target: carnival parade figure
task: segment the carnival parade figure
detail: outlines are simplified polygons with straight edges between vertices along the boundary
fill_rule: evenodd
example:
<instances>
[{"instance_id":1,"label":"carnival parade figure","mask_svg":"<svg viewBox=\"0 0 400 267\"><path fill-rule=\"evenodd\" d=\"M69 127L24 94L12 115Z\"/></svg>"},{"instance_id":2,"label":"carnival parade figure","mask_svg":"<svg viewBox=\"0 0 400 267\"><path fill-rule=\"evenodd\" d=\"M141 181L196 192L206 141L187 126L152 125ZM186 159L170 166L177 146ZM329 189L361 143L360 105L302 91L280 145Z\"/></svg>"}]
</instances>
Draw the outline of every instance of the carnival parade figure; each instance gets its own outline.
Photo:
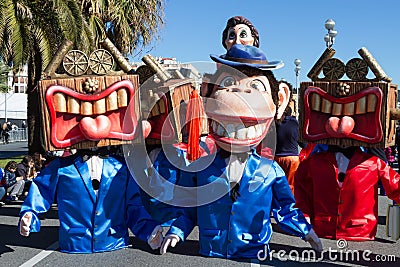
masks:
<instances>
[{"instance_id":1,"label":"carnival parade figure","mask_svg":"<svg viewBox=\"0 0 400 267\"><path fill-rule=\"evenodd\" d=\"M27 197L21 207L19 229L21 235L28 236L33 232L39 232L41 227L39 215L48 211L53 203L57 203L60 224L59 233L59 247L62 252L73 253L89 253L111 251L127 247L129 243L129 229L140 239L146 241L152 249L159 248L163 240L162 228L157 221L153 220L142 205L139 189L121 153L116 152L122 144L130 144L143 138L138 113L138 75L102 75L104 76L72 77L40 80L40 86L46 150L51 151L77 148L76 154L63 158L57 158L44 168L33 182Z\"/></svg>"},{"instance_id":2,"label":"carnival parade figure","mask_svg":"<svg viewBox=\"0 0 400 267\"><path fill-rule=\"evenodd\" d=\"M378 217L378 181L381 181L388 197L397 202L400 201L400 175L381 159L373 154L372 149L382 149L394 141L395 122L391 120L397 101L397 85L391 84L389 79L366 48L362 48L358 51L362 58L351 59L345 66L340 60L332 57L335 52L333 48L327 48L317 63L308 75L313 81L301 83L299 99L300 103L300 139L310 144L323 144L327 147L322 151L313 154L301 162L295 175L294 192L298 207L310 221L319 237L333 239L342 239L358 241L374 240L377 231ZM370 68L378 78L369 80L365 78ZM339 80L344 74L344 69L350 80ZM318 76L323 67L325 76L322 80Z\"/></svg>"},{"instance_id":3,"label":"carnival parade figure","mask_svg":"<svg viewBox=\"0 0 400 267\"><path fill-rule=\"evenodd\" d=\"M210 133L219 148L216 153L200 158L192 163L186 174L186 179L192 183L192 198L186 206L197 206L197 215L193 214L196 210L183 208L180 215L173 223L161 248L161 253L165 253L169 246L174 246L185 239L197 223L199 229L200 255L227 258L256 258L258 252L267 246L273 233L270 218L271 211L282 229L307 241L317 250L322 250L321 242L299 209L295 208L295 201L283 171L274 161L257 155L255 148L268 133L275 118L281 117L289 101L290 92L287 85L277 82L271 71L282 66L282 62L276 61L268 62L264 53L256 47L239 44L234 44L224 56L211 55L212 59L221 64L209 83L202 88L209 88L201 93L206 97L205 108L209 122Z\"/></svg>"}]
</instances>

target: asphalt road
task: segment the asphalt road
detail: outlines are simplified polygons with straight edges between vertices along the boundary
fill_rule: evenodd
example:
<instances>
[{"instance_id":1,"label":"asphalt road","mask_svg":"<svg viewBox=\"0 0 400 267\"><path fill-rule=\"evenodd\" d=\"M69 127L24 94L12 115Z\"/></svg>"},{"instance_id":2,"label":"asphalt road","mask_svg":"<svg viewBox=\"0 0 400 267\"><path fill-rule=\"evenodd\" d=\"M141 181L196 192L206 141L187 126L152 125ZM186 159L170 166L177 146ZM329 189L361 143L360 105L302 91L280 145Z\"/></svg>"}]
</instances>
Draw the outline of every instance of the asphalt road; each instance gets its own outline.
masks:
<instances>
[{"instance_id":1,"label":"asphalt road","mask_svg":"<svg viewBox=\"0 0 400 267\"><path fill-rule=\"evenodd\" d=\"M70 254L62 253L57 250L58 231L57 206L53 205L52 209L41 217L42 225L41 232L32 234L27 238L20 236L17 231L18 215L22 201L0 207L0 266L111 266L220 266L304 266L305 263L317 266L399 266L400 262L400 242L395 242L386 237L385 226L385 218L387 205L389 201L385 196L379 196L379 221L377 237L375 241L359 242L348 242L346 248L341 249L335 240L322 239L325 250L324 254L315 255L314 259L307 257L311 253L308 244L297 237L292 236L282 233L274 223L274 234L270 244L273 257L261 261L257 260L251 261L247 260L241 261L202 257L198 253L199 248L198 241L198 232L197 227L186 241L164 255L159 255L157 251L153 251L143 242L131 236L130 240L133 247L112 252L89 254ZM302 254L305 259L301 258Z\"/></svg>"},{"instance_id":2,"label":"asphalt road","mask_svg":"<svg viewBox=\"0 0 400 267\"><path fill-rule=\"evenodd\" d=\"M21 202L6 205L0 208L0 266L103 266L155 266L159 267L180 266L265 266L302 266L310 264L314 266L400 266L400 241L395 242L386 236L385 222L387 206L391 202L384 196L379 196L379 221L377 237L375 241L359 242L347 242L346 247L334 240L322 239L324 250L323 254L317 254L313 256L308 244L299 238L281 232L277 225L273 223L274 233L270 245L272 253L272 258L257 260L232 260L202 257L198 253L199 248L198 241L198 232L197 227L185 242L172 249L166 255L159 255L158 251L153 251L143 242L131 235L130 242L133 245L129 248L111 252L90 254L68 254L59 252L57 243L59 223L57 213L57 206L53 205L52 209L41 217L42 227L40 233L33 233L27 238L20 236L17 230L18 218ZM26 153L23 148L24 144L19 144L21 149L20 153ZM0 146L0 153L3 153L4 146Z\"/></svg>"},{"instance_id":3,"label":"asphalt road","mask_svg":"<svg viewBox=\"0 0 400 267\"><path fill-rule=\"evenodd\" d=\"M24 155L26 155L28 152L28 146L27 142L13 142L6 144L2 144L4 143L0 142L0 159L8 158L13 157Z\"/></svg>"}]
</instances>

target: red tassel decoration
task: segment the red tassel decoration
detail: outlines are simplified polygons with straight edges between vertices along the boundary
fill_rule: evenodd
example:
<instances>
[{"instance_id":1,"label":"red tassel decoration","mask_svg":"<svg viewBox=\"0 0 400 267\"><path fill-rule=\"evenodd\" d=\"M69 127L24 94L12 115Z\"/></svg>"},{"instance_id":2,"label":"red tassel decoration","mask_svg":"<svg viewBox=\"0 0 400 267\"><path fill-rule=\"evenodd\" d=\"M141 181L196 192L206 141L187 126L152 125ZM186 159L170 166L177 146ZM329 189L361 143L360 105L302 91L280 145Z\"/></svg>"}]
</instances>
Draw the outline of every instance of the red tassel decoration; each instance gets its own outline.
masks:
<instances>
[{"instance_id":1,"label":"red tassel decoration","mask_svg":"<svg viewBox=\"0 0 400 267\"><path fill-rule=\"evenodd\" d=\"M189 131L188 144L187 155L187 159L193 161L197 159L201 156L199 141L200 137L200 129L202 129L202 117L204 113L204 110L201 98L196 90L193 90L190 95L188 106L187 105L186 121Z\"/></svg>"}]
</instances>

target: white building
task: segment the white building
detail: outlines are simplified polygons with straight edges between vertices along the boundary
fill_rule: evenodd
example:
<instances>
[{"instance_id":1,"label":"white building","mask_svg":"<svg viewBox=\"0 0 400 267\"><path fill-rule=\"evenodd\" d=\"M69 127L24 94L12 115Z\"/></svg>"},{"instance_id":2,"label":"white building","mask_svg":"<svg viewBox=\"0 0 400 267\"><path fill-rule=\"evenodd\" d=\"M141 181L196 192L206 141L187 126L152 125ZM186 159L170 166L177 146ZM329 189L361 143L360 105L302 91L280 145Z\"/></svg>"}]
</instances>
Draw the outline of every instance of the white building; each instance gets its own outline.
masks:
<instances>
[{"instance_id":1,"label":"white building","mask_svg":"<svg viewBox=\"0 0 400 267\"><path fill-rule=\"evenodd\" d=\"M172 77L176 77L177 76L176 72L178 71L183 77L193 79L197 89L200 89L200 87L202 80L202 74L191 64L178 62L175 58L155 57L155 58L163 67L166 70L170 73ZM130 63L133 68L136 69L140 66L144 65L144 63L142 62L132 62L134 63Z\"/></svg>"},{"instance_id":2,"label":"white building","mask_svg":"<svg viewBox=\"0 0 400 267\"><path fill-rule=\"evenodd\" d=\"M26 65L16 73L11 70L8 76L8 85L10 89L7 93L0 93L0 122L10 121L18 126L21 126L22 122L27 120L27 88L28 74L27 65Z\"/></svg>"}]
</instances>

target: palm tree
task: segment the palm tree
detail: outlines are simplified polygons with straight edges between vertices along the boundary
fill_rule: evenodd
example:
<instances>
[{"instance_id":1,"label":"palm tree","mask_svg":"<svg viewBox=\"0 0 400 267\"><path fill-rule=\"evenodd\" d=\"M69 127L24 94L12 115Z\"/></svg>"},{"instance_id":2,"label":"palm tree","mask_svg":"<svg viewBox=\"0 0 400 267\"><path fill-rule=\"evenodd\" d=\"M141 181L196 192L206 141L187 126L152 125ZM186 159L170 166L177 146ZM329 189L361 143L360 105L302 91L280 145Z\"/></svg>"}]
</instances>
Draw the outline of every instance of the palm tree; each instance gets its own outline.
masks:
<instances>
[{"instance_id":1,"label":"palm tree","mask_svg":"<svg viewBox=\"0 0 400 267\"><path fill-rule=\"evenodd\" d=\"M1 93L5 93L8 92L9 88L8 83L8 76L11 69L11 68L6 65L2 62L0 60L0 91Z\"/></svg>"},{"instance_id":2,"label":"palm tree","mask_svg":"<svg viewBox=\"0 0 400 267\"><path fill-rule=\"evenodd\" d=\"M28 64L28 121L29 137L28 144L30 153L42 150L40 138L42 128L39 110L39 94L37 85L43 71L62 42L66 39L74 42L74 48L89 53L100 46L100 42L107 36L123 54L128 55L139 47L148 45L156 34L163 21L164 0L1 0L0 5L0 56L7 64L12 65L16 69L24 64Z\"/></svg>"}]
</instances>

